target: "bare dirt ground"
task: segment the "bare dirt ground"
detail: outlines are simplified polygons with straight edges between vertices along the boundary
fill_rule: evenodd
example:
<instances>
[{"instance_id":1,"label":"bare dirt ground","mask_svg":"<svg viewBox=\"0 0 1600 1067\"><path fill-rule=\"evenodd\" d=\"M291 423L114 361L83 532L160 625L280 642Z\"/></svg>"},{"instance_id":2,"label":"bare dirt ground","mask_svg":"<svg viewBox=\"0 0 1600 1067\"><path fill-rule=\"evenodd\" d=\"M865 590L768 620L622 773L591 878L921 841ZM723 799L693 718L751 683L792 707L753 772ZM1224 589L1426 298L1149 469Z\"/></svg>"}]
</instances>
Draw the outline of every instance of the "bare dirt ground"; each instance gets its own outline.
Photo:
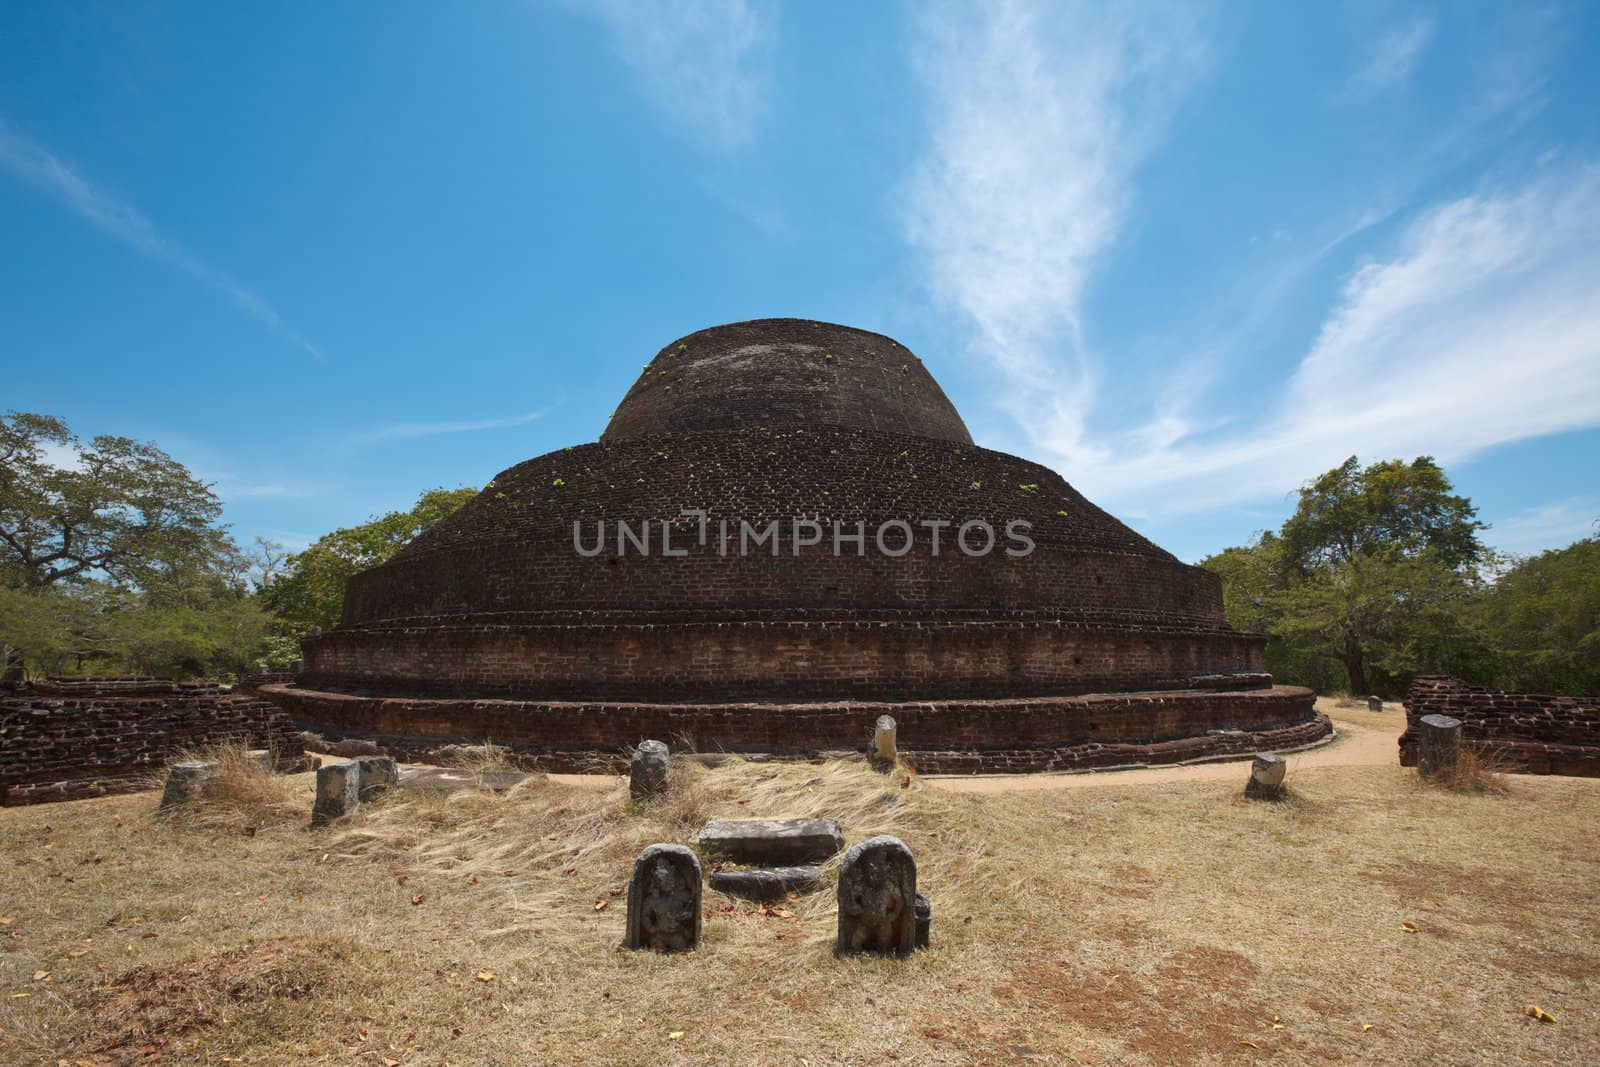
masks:
<instances>
[{"instance_id":1,"label":"bare dirt ground","mask_svg":"<svg viewBox=\"0 0 1600 1067\"><path fill-rule=\"evenodd\" d=\"M657 805L630 804L624 780L582 786L536 776L506 793L401 791L333 829L307 830L311 775L242 784L186 817L157 821L153 794L0 810L0 1064L23 1064L875 1064L1600 1063L1600 780L1513 777L1504 795L1447 793L1394 764L1307 762L1290 771L1290 799L1269 804L1242 799L1243 771L1152 783L1136 774L1099 776L1094 788L1016 789L972 795L906 775L878 775L859 763L675 765L672 795ZM704 943L680 958L621 951L625 882L634 857L650 842L689 842L708 817L838 816L851 843L884 831L908 842L934 906L933 947L904 961L834 957L832 888L766 910L706 892ZM1345 718L1379 736L1392 724L1356 711ZM1355 753L1355 730L1325 754Z\"/></svg>"},{"instance_id":2,"label":"bare dirt ground","mask_svg":"<svg viewBox=\"0 0 1600 1067\"><path fill-rule=\"evenodd\" d=\"M1336 738L1321 746L1286 756L1291 780L1302 769L1321 767L1398 765L1398 740L1405 727L1404 709L1399 703L1388 703L1380 714L1367 711L1364 703L1319 697L1317 708L1335 721ZM993 793L1020 790L1093 788L1109 785L1148 785L1178 782L1213 781L1243 781L1249 772L1241 769L1241 761L1234 760L1103 772L973 776L929 776L927 781L941 788L970 793Z\"/></svg>"}]
</instances>

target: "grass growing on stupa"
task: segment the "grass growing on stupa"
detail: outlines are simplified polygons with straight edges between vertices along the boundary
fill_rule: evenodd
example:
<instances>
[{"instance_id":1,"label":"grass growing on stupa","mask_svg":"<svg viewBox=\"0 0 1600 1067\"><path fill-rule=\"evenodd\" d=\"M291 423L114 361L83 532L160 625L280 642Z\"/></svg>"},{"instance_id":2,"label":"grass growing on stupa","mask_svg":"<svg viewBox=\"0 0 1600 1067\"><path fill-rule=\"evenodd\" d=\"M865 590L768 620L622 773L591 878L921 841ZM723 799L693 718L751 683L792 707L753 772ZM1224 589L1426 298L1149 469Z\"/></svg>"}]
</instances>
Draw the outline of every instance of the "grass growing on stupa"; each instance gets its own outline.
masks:
<instances>
[{"instance_id":1,"label":"grass growing on stupa","mask_svg":"<svg viewBox=\"0 0 1600 1067\"><path fill-rule=\"evenodd\" d=\"M1599 781L1514 777L1503 795L1448 792L1396 766L1291 770L1292 803L1247 803L1239 780L970 795L856 763L780 765L735 762L717 769L675 763L673 794L655 805L631 804L623 779L596 788L537 778L507 794L402 792L330 830L308 831L312 776L276 780L290 803L250 788L229 809L158 821L153 794L0 811L0 1062L941 1064L945 1063L1600 1062ZM764 909L706 892L704 942L696 954L668 957L620 951L630 864L647 843L692 841L708 817L837 816L849 842L893 832L912 848L934 909L932 948L905 961L833 957L833 889Z\"/></svg>"}]
</instances>

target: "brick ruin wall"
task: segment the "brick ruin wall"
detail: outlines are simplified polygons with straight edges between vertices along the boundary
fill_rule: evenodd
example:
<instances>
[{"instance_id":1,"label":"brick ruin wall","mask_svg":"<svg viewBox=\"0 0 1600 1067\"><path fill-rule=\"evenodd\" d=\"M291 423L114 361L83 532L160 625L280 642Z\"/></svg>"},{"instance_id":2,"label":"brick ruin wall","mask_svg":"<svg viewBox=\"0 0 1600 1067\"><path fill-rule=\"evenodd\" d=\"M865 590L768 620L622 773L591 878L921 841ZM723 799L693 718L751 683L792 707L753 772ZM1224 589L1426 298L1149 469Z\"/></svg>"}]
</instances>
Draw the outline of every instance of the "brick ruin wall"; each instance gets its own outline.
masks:
<instances>
[{"instance_id":1,"label":"brick ruin wall","mask_svg":"<svg viewBox=\"0 0 1600 1067\"><path fill-rule=\"evenodd\" d=\"M1600 697L1576 698L1492 690L1468 685L1453 677L1429 676L1416 678L1405 699L1407 726L1399 741L1401 765L1416 766L1418 721L1423 715L1440 714L1461 720L1464 743L1485 756L1504 762L1521 773L1600 777Z\"/></svg>"},{"instance_id":2,"label":"brick ruin wall","mask_svg":"<svg viewBox=\"0 0 1600 1067\"><path fill-rule=\"evenodd\" d=\"M522 611L695 610L716 614L747 609L1063 610L1138 610L1190 622L1224 622L1219 577L1182 563L1089 502L1057 474L1037 464L998 452L913 436L816 427L754 432L709 432L572 447L529 460L497 475L491 487L416 538L387 563L350 579L341 625L350 627L393 619ZM959 523L979 518L992 525L996 547L983 556L966 556L954 542ZM889 520L912 523L916 546L903 557L884 556L875 545L877 528ZM1026 520L1036 549L1024 557L1007 556L1006 524ZM823 524L824 543L794 549L793 523L798 516ZM741 543L742 522L759 531L776 521L782 542ZM618 520L642 537L641 521L650 519L648 555L626 539L619 550ZM867 542L833 544L833 521L847 534L863 523ZM597 556L585 557L574 548L574 522L587 551L596 548L596 523L607 523ZM946 521L937 557L925 521ZM688 507L708 513L704 545L698 519L679 514ZM671 557L661 544L663 520L671 520ZM886 544L898 551L903 534L890 532Z\"/></svg>"},{"instance_id":3,"label":"brick ruin wall","mask_svg":"<svg viewBox=\"0 0 1600 1067\"><path fill-rule=\"evenodd\" d=\"M1305 688L1276 686L1246 691L1147 693L993 701L945 701L924 703L668 704L380 698L302 690L292 686L268 686L262 691L300 723L336 739L370 739L398 758L422 761L442 745L492 743L508 747L527 764L553 771L590 771L625 767L627 750L646 737L664 740L676 751L747 752L788 759L815 759L864 750L878 715L891 714L897 719L900 750L908 762L924 772L1011 773L1167 763L1309 746L1332 732L1328 720L1314 711L1314 694Z\"/></svg>"},{"instance_id":4,"label":"brick ruin wall","mask_svg":"<svg viewBox=\"0 0 1600 1067\"><path fill-rule=\"evenodd\" d=\"M335 631L305 640L306 665L300 685L393 695L538 697L547 700L621 700L650 702L989 699L1115 691L1189 689L1198 675L1253 675L1261 670L1264 638L1224 629L1149 623L1090 623L1056 619L746 621L599 625L503 624L480 618L469 621L429 620Z\"/></svg>"},{"instance_id":5,"label":"brick ruin wall","mask_svg":"<svg viewBox=\"0 0 1600 1067\"><path fill-rule=\"evenodd\" d=\"M149 677L42 678L0 696L0 803L10 806L140 791L151 787L163 767L184 750L242 741L252 748L273 750L280 770L304 770L303 745L289 718L248 683L235 688L211 683L181 683Z\"/></svg>"}]
</instances>

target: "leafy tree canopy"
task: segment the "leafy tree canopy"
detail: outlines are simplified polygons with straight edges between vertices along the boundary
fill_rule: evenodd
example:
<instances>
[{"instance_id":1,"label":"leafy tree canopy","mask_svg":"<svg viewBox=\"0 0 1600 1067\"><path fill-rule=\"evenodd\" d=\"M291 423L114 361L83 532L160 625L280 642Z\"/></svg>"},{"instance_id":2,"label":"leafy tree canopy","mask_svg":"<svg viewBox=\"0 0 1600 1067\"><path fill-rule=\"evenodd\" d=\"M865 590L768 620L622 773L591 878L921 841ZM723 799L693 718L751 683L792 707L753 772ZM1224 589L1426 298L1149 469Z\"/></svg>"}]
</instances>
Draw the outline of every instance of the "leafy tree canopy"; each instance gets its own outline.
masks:
<instances>
[{"instance_id":1,"label":"leafy tree canopy","mask_svg":"<svg viewBox=\"0 0 1600 1067\"><path fill-rule=\"evenodd\" d=\"M225 551L227 535L216 525L222 506L209 487L156 445L113 436L98 436L85 447L59 418L13 412L0 418L0 576L10 584L39 589L101 577L120 585L142 587L174 568L206 567Z\"/></svg>"},{"instance_id":2,"label":"leafy tree canopy","mask_svg":"<svg viewBox=\"0 0 1600 1067\"><path fill-rule=\"evenodd\" d=\"M1355 455L1302 488L1295 513L1282 525L1281 536L1284 562L1304 573L1381 554L1415 560L1426 553L1448 568L1457 568L1477 562L1485 551L1476 534L1483 528L1469 499L1452 493L1450 480L1430 456L1419 457L1409 464L1398 460L1378 462L1364 468Z\"/></svg>"},{"instance_id":3,"label":"leafy tree canopy","mask_svg":"<svg viewBox=\"0 0 1600 1067\"><path fill-rule=\"evenodd\" d=\"M1474 680L1508 688L1555 693L1600 694L1600 539L1591 538L1520 561L1500 576L1475 606L1474 620L1496 652L1493 658Z\"/></svg>"},{"instance_id":4,"label":"leafy tree canopy","mask_svg":"<svg viewBox=\"0 0 1600 1067\"><path fill-rule=\"evenodd\" d=\"M1327 674L1310 661L1336 664L1352 692L1392 691L1418 671L1457 669L1476 641L1463 619L1462 608L1480 589L1479 565L1486 557L1474 506L1456 493L1444 472L1430 457L1380 462L1364 467L1353 457L1304 486L1296 510L1277 534L1264 533L1256 543L1217 554L1201 563L1223 576L1225 609L1232 625L1269 634L1268 668L1314 684L1326 684Z\"/></svg>"},{"instance_id":5,"label":"leafy tree canopy","mask_svg":"<svg viewBox=\"0 0 1600 1067\"><path fill-rule=\"evenodd\" d=\"M342 611L345 583L352 575L387 561L403 546L445 516L454 512L477 494L476 488L440 489L425 491L410 510L391 512L357 526L336 530L322 537L304 551L290 557L281 576L265 585L261 593L266 604L281 618L302 630L314 626L330 628L338 623Z\"/></svg>"}]
</instances>

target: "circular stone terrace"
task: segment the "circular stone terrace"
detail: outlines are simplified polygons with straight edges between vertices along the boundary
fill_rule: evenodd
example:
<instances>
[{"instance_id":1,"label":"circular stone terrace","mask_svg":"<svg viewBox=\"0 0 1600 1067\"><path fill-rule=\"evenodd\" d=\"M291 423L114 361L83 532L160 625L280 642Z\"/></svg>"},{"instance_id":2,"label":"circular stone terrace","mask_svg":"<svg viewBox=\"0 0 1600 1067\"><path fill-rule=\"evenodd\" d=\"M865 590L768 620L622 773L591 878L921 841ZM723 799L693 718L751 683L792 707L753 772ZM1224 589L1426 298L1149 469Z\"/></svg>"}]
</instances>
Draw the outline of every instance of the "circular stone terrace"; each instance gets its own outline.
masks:
<instances>
[{"instance_id":1,"label":"circular stone terrace","mask_svg":"<svg viewBox=\"0 0 1600 1067\"><path fill-rule=\"evenodd\" d=\"M803 758L864 749L878 715L899 721L901 754L923 771L1032 771L1176 762L1309 746L1331 732L1306 689L1276 686L1262 670L1263 638L1226 625L1217 576L1178 561L1088 501L1049 468L974 445L957 411L917 357L888 337L840 326L799 320L764 320L709 328L667 345L647 366L598 441L536 457L499 474L473 501L414 540L390 561L349 581L341 626L304 641L304 669L294 683L265 690L300 723L334 737L367 737L408 758L450 743L493 741L556 770L614 762L642 738L663 738L678 748Z\"/></svg>"}]
</instances>

